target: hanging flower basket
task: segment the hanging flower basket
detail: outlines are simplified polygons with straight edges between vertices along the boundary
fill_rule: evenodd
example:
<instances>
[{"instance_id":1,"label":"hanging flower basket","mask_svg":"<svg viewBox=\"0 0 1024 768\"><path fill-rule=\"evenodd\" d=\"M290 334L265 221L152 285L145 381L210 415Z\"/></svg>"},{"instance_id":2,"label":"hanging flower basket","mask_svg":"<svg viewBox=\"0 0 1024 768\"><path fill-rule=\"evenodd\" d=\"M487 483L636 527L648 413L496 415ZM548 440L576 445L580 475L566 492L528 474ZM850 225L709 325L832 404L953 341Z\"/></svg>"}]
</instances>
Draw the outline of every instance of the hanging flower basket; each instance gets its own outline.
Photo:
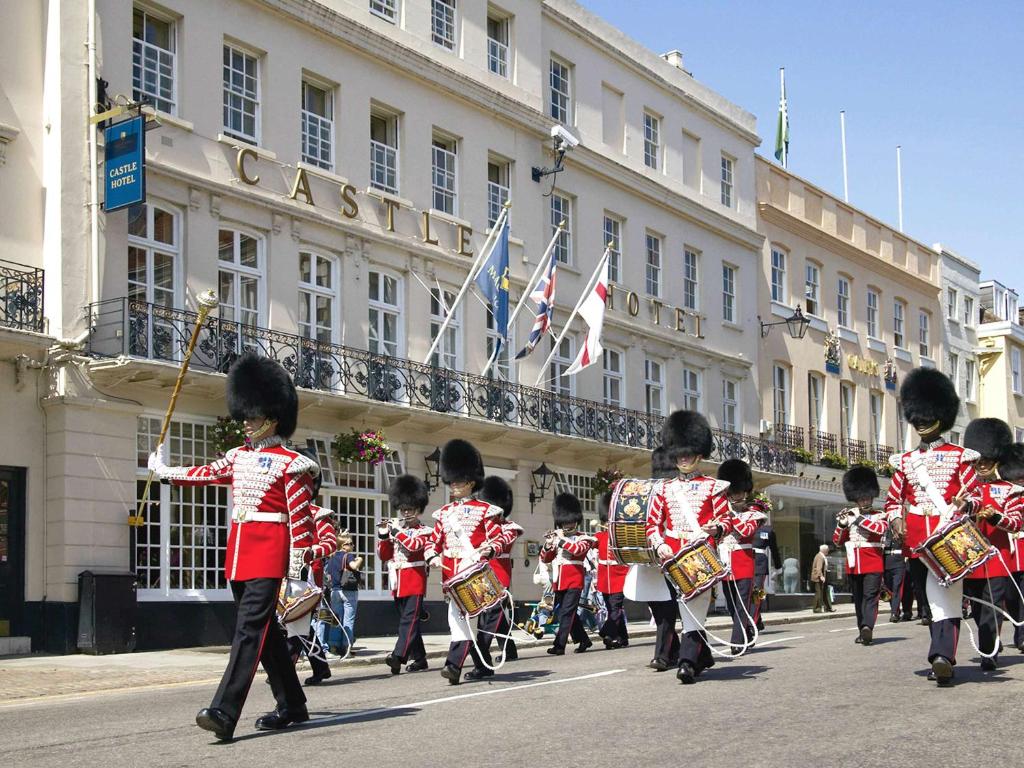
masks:
<instances>
[{"instance_id":1,"label":"hanging flower basket","mask_svg":"<svg viewBox=\"0 0 1024 768\"><path fill-rule=\"evenodd\" d=\"M595 498L598 498L613 487L613 485L624 477L624 473L616 467L606 467L598 470L592 481L592 487Z\"/></svg>"},{"instance_id":2,"label":"hanging flower basket","mask_svg":"<svg viewBox=\"0 0 1024 768\"><path fill-rule=\"evenodd\" d=\"M231 449L242 445L245 441L244 422L226 417L218 417L216 423L212 428L209 440L210 447L216 458L222 458Z\"/></svg>"},{"instance_id":3,"label":"hanging flower basket","mask_svg":"<svg viewBox=\"0 0 1024 768\"><path fill-rule=\"evenodd\" d=\"M392 452L381 430L358 432L354 429L347 433L340 433L335 436L332 445L332 451L335 458L340 464L357 463L368 463L375 466L384 461Z\"/></svg>"}]
</instances>

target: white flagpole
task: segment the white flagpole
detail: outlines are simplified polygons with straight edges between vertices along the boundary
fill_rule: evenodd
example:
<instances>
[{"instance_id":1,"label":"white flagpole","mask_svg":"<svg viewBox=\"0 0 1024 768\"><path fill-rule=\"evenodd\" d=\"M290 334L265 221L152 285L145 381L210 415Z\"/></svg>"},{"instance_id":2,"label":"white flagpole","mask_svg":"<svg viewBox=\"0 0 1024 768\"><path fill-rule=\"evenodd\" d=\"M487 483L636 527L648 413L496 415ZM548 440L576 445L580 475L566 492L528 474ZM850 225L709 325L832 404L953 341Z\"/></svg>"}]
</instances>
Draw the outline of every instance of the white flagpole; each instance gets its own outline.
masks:
<instances>
[{"instance_id":1,"label":"white flagpole","mask_svg":"<svg viewBox=\"0 0 1024 768\"><path fill-rule=\"evenodd\" d=\"M527 283L519 301L508 319L507 327L512 327L516 318L529 297L544 270L549 263L550 255L560 235L564 231L566 223L563 219L559 224L539 263L530 279ZM486 376L501 349L496 346L495 350L480 376Z\"/></svg>"},{"instance_id":2,"label":"white flagpole","mask_svg":"<svg viewBox=\"0 0 1024 768\"><path fill-rule=\"evenodd\" d=\"M903 199L902 184L901 161L901 146L897 144L896 151L898 199L898 230L903 233Z\"/></svg>"},{"instance_id":3,"label":"white flagpole","mask_svg":"<svg viewBox=\"0 0 1024 768\"><path fill-rule=\"evenodd\" d=\"M780 88L782 105L782 165L784 169L788 168L788 144L787 140L788 130L788 104L786 98L785 89L784 66L780 70Z\"/></svg>"},{"instance_id":4,"label":"white flagpole","mask_svg":"<svg viewBox=\"0 0 1024 768\"><path fill-rule=\"evenodd\" d=\"M846 139L845 116L845 110L840 110L841 135L842 157L843 178L844 198L844 202L849 202L848 193L848 179L847 158Z\"/></svg>"},{"instance_id":5,"label":"white flagpole","mask_svg":"<svg viewBox=\"0 0 1024 768\"><path fill-rule=\"evenodd\" d=\"M422 364L427 365L441 340L447 327L454 317L455 311L482 267L483 262L489 255L497 234L505 224L510 206L510 202L506 202L500 215L484 244L477 258L473 263L466 280L457 295L424 360Z\"/></svg>"},{"instance_id":6,"label":"white flagpole","mask_svg":"<svg viewBox=\"0 0 1024 768\"><path fill-rule=\"evenodd\" d=\"M544 377L546 368L557 351L560 344L570 327L582 304L590 294L599 278L601 270L610 254L610 248L607 247L595 270L588 282L577 303L562 329L549 354L540 368L540 372L534 386L538 386L540 382Z\"/></svg>"}]
</instances>

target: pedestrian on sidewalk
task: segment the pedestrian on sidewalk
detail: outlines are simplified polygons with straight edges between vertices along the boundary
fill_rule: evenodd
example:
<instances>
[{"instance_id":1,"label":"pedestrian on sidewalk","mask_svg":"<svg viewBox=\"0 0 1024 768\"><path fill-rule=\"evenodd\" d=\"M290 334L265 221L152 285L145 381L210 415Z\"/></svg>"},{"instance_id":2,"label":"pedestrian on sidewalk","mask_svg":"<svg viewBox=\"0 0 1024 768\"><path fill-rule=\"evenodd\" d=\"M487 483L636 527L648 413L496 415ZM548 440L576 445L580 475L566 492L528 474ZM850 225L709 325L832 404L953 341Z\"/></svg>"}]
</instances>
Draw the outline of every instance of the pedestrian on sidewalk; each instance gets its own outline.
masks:
<instances>
[{"instance_id":1,"label":"pedestrian on sidewalk","mask_svg":"<svg viewBox=\"0 0 1024 768\"><path fill-rule=\"evenodd\" d=\"M829 545L823 544L819 546L819 551L815 556L812 563L811 580L814 585L815 593L814 613L829 612L836 612L832 606L827 581L828 562L827 557L829 550Z\"/></svg>"},{"instance_id":2,"label":"pedestrian on sidewalk","mask_svg":"<svg viewBox=\"0 0 1024 768\"><path fill-rule=\"evenodd\" d=\"M364 562L363 557L354 553L354 540L346 530L338 536L338 550L327 563L326 572L331 584L331 607L339 621L339 626L331 628L328 634L331 651L340 656L344 656L355 646L355 625L360 589L364 584L362 569Z\"/></svg>"}]
</instances>

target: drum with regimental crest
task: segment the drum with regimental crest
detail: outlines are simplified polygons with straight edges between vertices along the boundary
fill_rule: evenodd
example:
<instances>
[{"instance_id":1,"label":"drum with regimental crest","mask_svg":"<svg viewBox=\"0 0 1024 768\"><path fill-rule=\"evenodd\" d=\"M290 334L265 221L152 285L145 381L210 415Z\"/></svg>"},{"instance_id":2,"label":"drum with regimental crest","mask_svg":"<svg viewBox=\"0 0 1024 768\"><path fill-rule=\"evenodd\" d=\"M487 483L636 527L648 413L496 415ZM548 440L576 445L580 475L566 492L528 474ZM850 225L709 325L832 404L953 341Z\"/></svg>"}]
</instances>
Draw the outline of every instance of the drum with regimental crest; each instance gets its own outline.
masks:
<instances>
[{"instance_id":1,"label":"drum with regimental crest","mask_svg":"<svg viewBox=\"0 0 1024 768\"><path fill-rule=\"evenodd\" d=\"M727 578L730 570L719 558L714 548L707 539L699 539L685 545L662 564L662 571L682 599L687 602L710 589L717 583Z\"/></svg>"},{"instance_id":2,"label":"drum with regimental crest","mask_svg":"<svg viewBox=\"0 0 1024 768\"><path fill-rule=\"evenodd\" d=\"M283 624L289 624L309 615L319 604L322 592L320 588L304 579L286 578L282 581L279 593L277 607L278 620Z\"/></svg>"},{"instance_id":3,"label":"drum with regimental crest","mask_svg":"<svg viewBox=\"0 0 1024 768\"><path fill-rule=\"evenodd\" d=\"M608 515L609 552L619 565L657 565L657 559L647 540L646 527L648 510L663 481L644 479L621 479L613 488Z\"/></svg>"},{"instance_id":4,"label":"drum with regimental crest","mask_svg":"<svg viewBox=\"0 0 1024 768\"><path fill-rule=\"evenodd\" d=\"M948 522L939 528L913 551L921 557L925 564L942 585L946 586L960 580L998 554L998 550L991 545L971 519L963 517Z\"/></svg>"},{"instance_id":5,"label":"drum with regimental crest","mask_svg":"<svg viewBox=\"0 0 1024 768\"><path fill-rule=\"evenodd\" d=\"M443 592L452 600L462 613L471 618L497 605L505 596L506 590L491 567L487 562L479 562L457 573L442 584Z\"/></svg>"}]
</instances>

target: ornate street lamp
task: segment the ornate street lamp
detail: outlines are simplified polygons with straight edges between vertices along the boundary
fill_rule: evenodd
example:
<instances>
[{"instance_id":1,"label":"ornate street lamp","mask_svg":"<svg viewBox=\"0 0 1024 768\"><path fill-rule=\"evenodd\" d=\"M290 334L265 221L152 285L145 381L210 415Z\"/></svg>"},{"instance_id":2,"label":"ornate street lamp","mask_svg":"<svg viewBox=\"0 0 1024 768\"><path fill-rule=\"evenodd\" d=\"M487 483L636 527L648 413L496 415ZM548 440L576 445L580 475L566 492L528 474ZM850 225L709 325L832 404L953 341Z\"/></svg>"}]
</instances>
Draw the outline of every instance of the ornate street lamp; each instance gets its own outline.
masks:
<instances>
[{"instance_id":1,"label":"ornate street lamp","mask_svg":"<svg viewBox=\"0 0 1024 768\"><path fill-rule=\"evenodd\" d=\"M797 339L803 339L811 322L802 312L801 306L798 304L792 315L788 318L768 323L763 322L758 315L761 337L764 338L769 335L771 327L785 324L787 327L792 338Z\"/></svg>"},{"instance_id":2,"label":"ornate street lamp","mask_svg":"<svg viewBox=\"0 0 1024 768\"><path fill-rule=\"evenodd\" d=\"M531 484L531 490L529 495L529 499L532 515L536 503L544 499L546 491L550 488L554 478L554 473L542 462L541 466L532 471Z\"/></svg>"},{"instance_id":3,"label":"ornate street lamp","mask_svg":"<svg viewBox=\"0 0 1024 768\"><path fill-rule=\"evenodd\" d=\"M441 452L436 446L433 452L424 457L424 461L426 466L426 473L424 479L429 491L435 490L440 484L439 468Z\"/></svg>"}]
</instances>

